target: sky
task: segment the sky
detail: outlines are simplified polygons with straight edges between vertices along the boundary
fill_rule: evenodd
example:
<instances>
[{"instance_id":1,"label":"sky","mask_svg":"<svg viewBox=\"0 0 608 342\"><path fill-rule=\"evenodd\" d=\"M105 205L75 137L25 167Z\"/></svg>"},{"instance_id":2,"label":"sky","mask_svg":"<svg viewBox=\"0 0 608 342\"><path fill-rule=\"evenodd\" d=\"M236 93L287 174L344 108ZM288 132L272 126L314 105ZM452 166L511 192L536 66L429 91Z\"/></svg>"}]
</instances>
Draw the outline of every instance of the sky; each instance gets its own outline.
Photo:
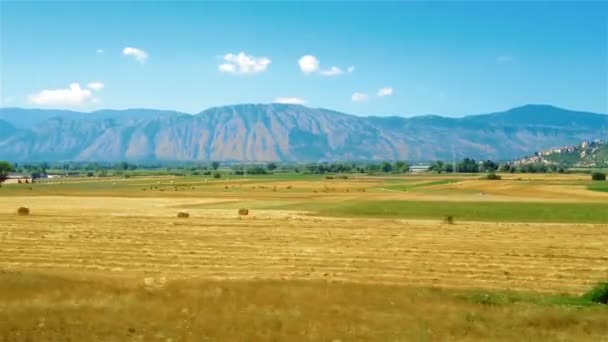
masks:
<instances>
[{"instance_id":1,"label":"sky","mask_svg":"<svg viewBox=\"0 0 608 342\"><path fill-rule=\"evenodd\" d=\"M0 107L64 108L82 111L102 109L153 108L197 113L209 107L245 103L297 103L359 115L392 115L407 116L429 114L456 116L500 111L527 104L549 104L570 109L608 113L608 2L525 1L449 2L246 2L148 1L129 2L57 1L0 1Z\"/></svg>"}]
</instances>

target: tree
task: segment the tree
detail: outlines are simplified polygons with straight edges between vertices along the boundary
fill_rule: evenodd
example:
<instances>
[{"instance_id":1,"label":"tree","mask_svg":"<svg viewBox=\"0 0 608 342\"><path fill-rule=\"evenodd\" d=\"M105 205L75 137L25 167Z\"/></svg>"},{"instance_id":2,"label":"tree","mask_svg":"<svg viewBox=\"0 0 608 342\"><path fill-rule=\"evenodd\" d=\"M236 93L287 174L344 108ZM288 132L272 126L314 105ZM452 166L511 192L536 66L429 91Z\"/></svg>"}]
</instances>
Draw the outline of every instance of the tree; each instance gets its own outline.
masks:
<instances>
[{"instance_id":1,"label":"tree","mask_svg":"<svg viewBox=\"0 0 608 342\"><path fill-rule=\"evenodd\" d=\"M246 173L249 175L258 175L267 174L267 173L266 169L260 166L251 166L253 167L249 167L246 169Z\"/></svg>"},{"instance_id":2,"label":"tree","mask_svg":"<svg viewBox=\"0 0 608 342\"><path fill-rule=\"evenodd\" d=\"M129 164L128 163L123 161L124 162L121 162L116 165L116 169L121 170L127 170L129 168Z\"/></svg>"},{"instance_id":3,"label":"tree","mask_svg":"<svg viewBox=\"0 0 608 342\"><path fill-rule=\"evenodd\" d=\"M269 171L272 171L276 169L277 167L276 163L272 162L271 162L267 164L266 167Z\"/></svg>"},{"instance_id":4,"label":"tree","mask_svg":"<svg viewBox=\"0 0 608 342\"><path fill-rule=\"evenodd\" d=\"M382 162L380 168L383 171L381 172L387 173L391 172L393 169L392 165L388 162Z\"/></svg>"},{"instance_id":5,"label":"tree","mask_svg":"<svg viewBox=\"0 0 608 342\"><path fill-rule=\"evenodd\" d=\"M408 172L409 170L409 165L407 162L401 161L396 161L393 166L393 170L396 172Z\"/></svg>"},{"instance_id":6,"label":"tree","mask_svg":"<svg viewBox=\"0 0 608 342\"><path fill-rule=\"evenodd\" d=\"M482 167L484 172L494 172L498 169L498 165L494 162L490 160L487 160L482 163Z\"/></svg>"},{"instance_id":7,"label":"tree","mask_svg":"<svg viewBox=\"0 0 608 342\"><path fill-rule=\"evenodd\" d=\"M443 161L436 161L432 163L431 164L429 167L429 171L434 171L440 173L443 171L444 171L444 165Z\"/></svg>"},{"instance_id":8,"label":"tree","mask_svg":"<svg viewBox=\"0 0 608 342\"><path fill-rule=\"evenodd\" d=\"M591 176L593 181L605 181L606 179L606 174L605 174L601 172L593 172Z\"/></svg>"},{"instance_id":9,"label":"tree","mask_svg":"<svg viewBox=\"0 0 608 342\"><path fill-rule=\"evenodd\" d=\"M13 171L13 167L12 166L9 162L5 161L0 161L0 185L1 187L1 183L5 181L8 177L9 172Z\"/></svg>"},{"instance_id":10,"label":"tree","mask_svg":"<svg viewBox=\"0 0 608 342\"><path fill-rule=\"evenodd\" d=\"M219 168L220 164L221 163L217 161L213 161L211 164L211 166L213 170L217 170Z\"/></svg>"}]
</instances>

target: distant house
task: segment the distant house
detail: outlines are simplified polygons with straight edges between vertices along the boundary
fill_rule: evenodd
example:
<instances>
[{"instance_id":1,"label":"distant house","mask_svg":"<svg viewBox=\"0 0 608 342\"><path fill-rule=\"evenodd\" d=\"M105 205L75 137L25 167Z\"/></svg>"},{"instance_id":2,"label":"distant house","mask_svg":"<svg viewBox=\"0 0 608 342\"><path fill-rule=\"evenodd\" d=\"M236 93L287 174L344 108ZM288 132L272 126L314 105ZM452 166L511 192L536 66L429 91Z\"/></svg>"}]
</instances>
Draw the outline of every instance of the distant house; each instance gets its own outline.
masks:
<instances>
[{"instance_id":1,"label":"distant house","mask_svg":"<svg viewBox=\"0 0 608 342\"><path fill-rule=\"evenodd\" d=\"M32 178L27 175L19 173L10 173L7 175L7 179L2 183L5 184L28 184L33 182Z\"/></svg>"},{"instance_id":2,"label":"distant house","mask_svg":"<svg viewBox=\"0 0 608 342\"><path fill-rule=\"evenodd\" d=\"M29 178L29 176L21 173L10 173L7 175L7 179L22 179Z\"/></svg>"},{"instance_id":3,"label":"distant house","mask_svg":"<svg viewBox=\"0 0 608 342\"><path fill-rule=\"evenodd\" d=\"M428 170L430 166L428 165L412 165L411 167L410 165L409 171L413 173L417 173L424 172L428 171Z\"/></svg>"}]
</instances>

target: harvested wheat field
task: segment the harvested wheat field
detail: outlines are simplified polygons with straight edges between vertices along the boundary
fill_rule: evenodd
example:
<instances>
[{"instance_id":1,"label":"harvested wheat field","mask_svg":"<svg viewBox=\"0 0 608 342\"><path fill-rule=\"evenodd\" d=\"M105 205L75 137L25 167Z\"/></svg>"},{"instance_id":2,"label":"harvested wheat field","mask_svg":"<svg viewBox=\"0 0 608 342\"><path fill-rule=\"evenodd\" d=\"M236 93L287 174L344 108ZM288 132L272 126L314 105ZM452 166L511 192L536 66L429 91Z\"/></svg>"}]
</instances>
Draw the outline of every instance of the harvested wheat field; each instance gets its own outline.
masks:
<instances>
[{"instance_id":1,"label":"harvested wheat field","mask_svg":"<svg viewBox=\"0 0 608 342\"><path fill-rule=\"evenodd\" d=\"M406 177L374 177L335 181L323 179L288 180L269 177L212 181L202 185L199 179L147 178L110 182L83 181L32 185L32 189L13 185L0 188L0 341L124 340L194 341L207 340L533 340L608 340L608 310L605 305L589 303L579 297L599 282L608 280L608 208L604 193L589 190L585 182L572 176L536 178L527 185L520 180L484 181L471 177ZM19 206L32 209L28 217L15 214ZM444 223L446 215L454 216L454 224ZM180 190L157 191L171 186Z\"/></svg>"}]
</instances>

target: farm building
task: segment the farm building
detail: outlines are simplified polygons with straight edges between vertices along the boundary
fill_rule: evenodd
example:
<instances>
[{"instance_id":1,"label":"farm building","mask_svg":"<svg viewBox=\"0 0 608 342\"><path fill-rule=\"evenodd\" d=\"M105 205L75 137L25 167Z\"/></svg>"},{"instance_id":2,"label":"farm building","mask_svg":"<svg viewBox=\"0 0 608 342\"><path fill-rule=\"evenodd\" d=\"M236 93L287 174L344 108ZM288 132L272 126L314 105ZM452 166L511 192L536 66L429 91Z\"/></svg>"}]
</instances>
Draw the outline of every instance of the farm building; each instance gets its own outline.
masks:
<instances>
[{"instance_id":1,"label":"farm building","mask_svg":"<svg viewBox=\"0 0 608 342\"><path fill-rule=\"evenodd\" d=\"M5 184L23 184L32 183L32 178L29 176L24 174L18 173L9 173L6 180L2 183Z\"/></svg>"}]
</instances>

